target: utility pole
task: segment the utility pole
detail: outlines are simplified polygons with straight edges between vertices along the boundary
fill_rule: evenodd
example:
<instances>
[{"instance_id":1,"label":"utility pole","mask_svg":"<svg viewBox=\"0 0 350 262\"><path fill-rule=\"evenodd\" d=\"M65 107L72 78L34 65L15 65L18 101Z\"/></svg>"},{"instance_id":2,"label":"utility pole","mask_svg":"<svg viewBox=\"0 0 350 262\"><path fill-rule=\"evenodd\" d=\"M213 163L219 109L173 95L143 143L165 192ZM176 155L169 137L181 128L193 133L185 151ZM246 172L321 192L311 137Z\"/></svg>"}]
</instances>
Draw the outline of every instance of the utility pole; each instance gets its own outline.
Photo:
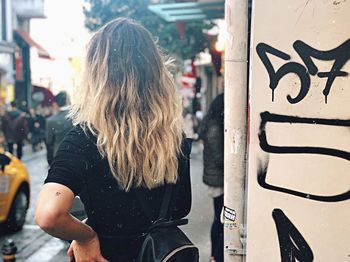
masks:
<instances>
[{"instance_id":1,"label":"utility pole","mask_svg":"<svg viewBox=\"0 0 350 262\"><path fill-rule=\"evenodd\" d=\"M227 35L225 51L225 140L224 171L224 210L223 214L224 230L224 260L232 262L242 261L245 251L240 238L240 231L244 223L244 215L246 164L247 124L247 53L248 27L248 0L232 0L225 2L225 18L227 31Z\"/></svg>"}]
</instances>

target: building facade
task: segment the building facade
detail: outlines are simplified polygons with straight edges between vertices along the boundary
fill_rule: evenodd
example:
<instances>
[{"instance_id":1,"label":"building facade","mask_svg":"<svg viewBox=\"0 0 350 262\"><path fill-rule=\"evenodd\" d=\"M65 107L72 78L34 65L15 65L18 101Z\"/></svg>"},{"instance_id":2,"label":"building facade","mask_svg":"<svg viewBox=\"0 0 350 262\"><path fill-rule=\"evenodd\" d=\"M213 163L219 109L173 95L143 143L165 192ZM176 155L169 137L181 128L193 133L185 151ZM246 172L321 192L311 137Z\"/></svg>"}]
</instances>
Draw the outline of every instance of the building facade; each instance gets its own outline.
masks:
<instances>
[{"instance_id":1,"label":"building facade","mask_svg":"<svg viewBox=\"0 0 350 262\"><path fill-rule=\"evenodd\" d=\"M22 108L26 108L31 107L32 103L32 96L31 98L32 90L30 63L30 48L35 46L40 56L41 52L43 56L49 56L46 51L31 38L29 34L30 30L30 19L37 18L45 18L44 11L44 0L12 0L12 21L14 30L13 35L16 47L14 58L15 59L14 64L16 72L15 77L15 98L19 103Z\"/></svg>"},{"instance_id":2,"label":"building facade","mask_svg":"<svg viewBox=\"0 0 350 262\"><path fill-rule=\"evenodd\" d=\"M1 0L0 3L0 106L7 102L13 99L14 87L14 78L13 59L15 51L15 44L13 43L12 30L13 30L12 23L12 0Z\"/></svg>"}]
</instances>

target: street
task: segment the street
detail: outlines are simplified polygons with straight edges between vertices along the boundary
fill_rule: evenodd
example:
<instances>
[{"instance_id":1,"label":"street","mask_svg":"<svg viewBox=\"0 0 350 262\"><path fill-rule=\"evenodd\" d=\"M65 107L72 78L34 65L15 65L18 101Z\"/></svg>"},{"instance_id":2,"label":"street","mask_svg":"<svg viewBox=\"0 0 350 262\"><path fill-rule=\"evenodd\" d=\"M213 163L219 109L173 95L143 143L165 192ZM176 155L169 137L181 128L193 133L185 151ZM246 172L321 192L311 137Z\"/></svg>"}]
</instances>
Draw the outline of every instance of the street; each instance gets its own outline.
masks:
<instances>
[{"instance_id":1,"label":"street","mask_svg":"<svg viewBox=\"0 0 350 262\"><path fill-rule=\"evenodd\" d=\"M23 160L29 172L31 179L31 200L30 207L28 211L24 228L20 231L14 234L0 236L0 245L2 245L6 239L10 238L14 240L18 250L16 257L19 262L23 261L30 262L54 262L67 261L66 251L68 246L67 242L59 240L50 236L44 232L35 224L34 217L35 203L39 192L47 173L48 166L46 160L46 151L42 150L34 153L33 154L28 146L25 148ZM205 187L202 181L202 145L196 142L192 148L191 161L192 197L192 209L189 217L189 224L182 228L188 236L200 250L200 261L209 261L210 255L210 228L213 216L212 205L212 200L208 195ZM79 205L72 208L79 211Z\"/></svg>"}]
</instances>

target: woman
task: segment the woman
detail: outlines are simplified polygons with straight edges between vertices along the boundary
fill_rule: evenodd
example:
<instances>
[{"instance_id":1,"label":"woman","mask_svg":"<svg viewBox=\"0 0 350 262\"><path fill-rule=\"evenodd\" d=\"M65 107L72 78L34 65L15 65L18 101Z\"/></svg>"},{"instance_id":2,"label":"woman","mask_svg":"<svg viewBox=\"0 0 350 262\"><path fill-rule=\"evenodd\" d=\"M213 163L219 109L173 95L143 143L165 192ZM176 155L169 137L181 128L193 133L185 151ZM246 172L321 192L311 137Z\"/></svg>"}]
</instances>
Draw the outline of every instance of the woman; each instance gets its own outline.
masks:
<instances>
[{"instance_id":1,"label":"woman","mask_svg":"<svg viewBox=\"0 0 350 262\"><path fill-rule=\"evenodd\" d=\"M156 220L158 216L166 183L175 184L173 192L169 216L175 219L184 217L189 213L191 204L189 164L190 143L183 137L181 102L176 92L172 76L167 67L168 63L160 52L151 35L144 27L129 19L119 18L102 27L92 38L88 47L84 80L69 113L75 126L66 136L58 150L37 201L36 216L37 224L48 233L56 237L73 241L67 254L78 261L134 261L143 239L142 235L150 225L134 192L139 191L153 208L151 212ZM69 214L73 199L78 194L85 206L88 218L87 223L80 222Z\"/></svg>"},{"instance_id":2,"label":"woman","mask_svg":"<svg viewBox=\"0 0 350 262\"><path fill-rule=\"evenodd\" d=\"M203 160L204 166L203 181L208 187L209 195L213 198L214 208L214 219L211 228L211 255L212 253L211 261L219 262L223 262L223 226L220 221L220 215L223 205L223 197L224 189L223 191L224 177L224 94L219 94L210 105L207 115L204 118L201 124L199 134L199 138L203 140L204 149L203 152Z\"/></svg>"}]
</instances>

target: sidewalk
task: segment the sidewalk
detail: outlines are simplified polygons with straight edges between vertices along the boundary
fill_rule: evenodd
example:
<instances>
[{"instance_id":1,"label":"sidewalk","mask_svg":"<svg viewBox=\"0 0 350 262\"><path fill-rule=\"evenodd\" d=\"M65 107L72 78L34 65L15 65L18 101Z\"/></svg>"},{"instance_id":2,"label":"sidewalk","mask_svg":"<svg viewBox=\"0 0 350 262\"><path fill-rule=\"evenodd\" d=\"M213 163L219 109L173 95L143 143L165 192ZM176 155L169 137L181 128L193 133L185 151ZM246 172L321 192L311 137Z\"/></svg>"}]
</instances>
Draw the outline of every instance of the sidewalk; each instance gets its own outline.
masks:
<instances>
[{"instance_id":1,"label":"sidewalk","mask_svg":"<svg viewBox=\"0 0 350 262\"><path fill-rule=\"evenodd\" d=\"M46 157L46 149L44 143L43 145L43 149L41 149L35 152L33 152L32 147L30 144L25 144L23 148L23 155L21 160L24 162L27 162L42 156L45 155Z\"/></svg>"},{"instance_id":2,"label":"sidewalk","mask_svg":"<svg viewBox=\"0 0 350 262\"><path fill-rule=\"evenodd\" d=\"M192 196L192 206L191 211L188 217L189 221L188 225L182 227L182 228L188 236L199 249L200 253L200 262L206 262L210 261L211 244L210 241L210 230L214 215L213 210L213 201L211 197L209 197L206 186L202 183L203 167L203 162L202 153L203 147L200 142L194 142L192 147L191 158L191 174Z\"/></svg>"}]
</instances>

